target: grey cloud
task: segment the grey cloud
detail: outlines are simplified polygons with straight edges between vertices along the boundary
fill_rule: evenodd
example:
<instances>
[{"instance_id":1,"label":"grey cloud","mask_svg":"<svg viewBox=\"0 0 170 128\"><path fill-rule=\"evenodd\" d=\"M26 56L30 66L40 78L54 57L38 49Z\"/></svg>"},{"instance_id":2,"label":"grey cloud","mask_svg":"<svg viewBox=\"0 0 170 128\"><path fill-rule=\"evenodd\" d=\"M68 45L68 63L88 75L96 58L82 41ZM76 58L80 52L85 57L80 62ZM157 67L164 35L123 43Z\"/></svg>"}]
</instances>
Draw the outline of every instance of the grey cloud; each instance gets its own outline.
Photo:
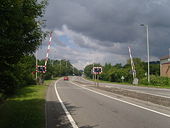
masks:
<instances>
[{"instance_id":1,"label":"grey cloud","mask_svg":"<svg viewBox=\"0 0 170 128\"><path fill-rule=\"evenodd\" d=\"M84 48L88 51L102 52L102 54L108 55L113 54L123 56L127 56L128 53L127 46L131 46L133 50L134 56L145 58L146 54L146 33L144 27L138 25L142 23L149 25L149 30L150 50L152 58L158 58L161 56L168 54L168 47L170 47L170 37L169 39L170 31L170 18L169 14L170 10L170 0L49 0L49 4L46 10L45 18L47 21L47 29L54 30L63 31L63 25L66 25L68 29L74 33L72 39L79 47ZM62 46L59 47L66 47L63 43L56 39L54 41L59 43L57 44ZM82 37L84 37L90 41L85 41ZM86 60L82 56L82 61ZM80 56L77 61L81 60ZM82 55L86 56L85 53Z\"/></svg>"}]
</instances>

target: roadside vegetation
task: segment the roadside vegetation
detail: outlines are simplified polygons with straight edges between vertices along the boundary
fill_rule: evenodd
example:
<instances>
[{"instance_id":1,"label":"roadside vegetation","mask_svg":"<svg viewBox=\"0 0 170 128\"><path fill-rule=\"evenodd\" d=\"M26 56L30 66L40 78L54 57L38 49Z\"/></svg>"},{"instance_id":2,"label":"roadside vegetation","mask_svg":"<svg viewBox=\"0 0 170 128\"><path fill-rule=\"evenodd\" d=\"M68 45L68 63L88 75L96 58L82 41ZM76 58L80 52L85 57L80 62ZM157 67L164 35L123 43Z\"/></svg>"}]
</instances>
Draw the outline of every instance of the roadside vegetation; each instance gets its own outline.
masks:
<instances>
[{"instance_id":1,"label":"roadside vegetation","mask_svg":"<svg viewBox=\"0 0 170 128\"><path fill-rule=\"evenodd\" d=\"M42 42L48 34L49 32L42 31L42 27L45 23L44 22L43 17L47 3L47 0L43 0L39 1L35 0L1 0L0 9L1 14L0 17L1 21L0 32L1 30L0 39L0 78L0 103L8 97L15 94L17 90L23 87L30 85L36 84L35 75L36 66L35 64L36 60L34 55L35 51L39 48ZM54 77L60 76L69 75L73 74L73 67L68 60L63 60L59 61L57 60L49 60L47 66L47 72L44 74L37 74L45 79L50 79ZM44 60L38 60L38 65L44 65ZM79 74L79 71L74 67L74 74Z\"/></svg>"},{"instance_id":2,"label":"roadside vegetation","mask_svg":"<svg viewBox=\"0 0 170 128\"><path fill-rule=\"evenodd\" d=\"M45 9L47 2L46 0L41 0L43 1L39 2L36 0L1 0L0 9L0 11L2 15L0 15L1 22L0 31L1 32L0 37L0 68L1 66L0 73L0 89L1 99L7 96L14 94L16 90L17 89L26 85L33 84L35 83L31 74L35 65L33 65L33 62L35 62L35 58L33 54L37 48L38 48L45 36L45 31L44 33L41 29L42 24L43 26L43 19L42 19Z\"/></svg>"},{"instance_id":3,"label":"roadside vegetation","mask_svg":"<svg viewBox=\"0 0 170 128\"><path fill-rule=\"evenodd\" d=\"M39 48L42 42L48 34L50 32L44 32L41 27L45 24L43 18L43 17L47 3L47 0L43 0L39 1L35 0L1 0L0 9L1 14L0 17L1 21L0 30L1 34L0 35L0 82L0 128L44 128L44 112L45 94L46 86L42 85L36 85L35 75L36 65L35 66L36 59L34 55L35 51ZM56 60L49 60L47 66L47 72L44 74L38 72L38 77L42 76L45 79L50 81L45 81L45 85L48 85L51 81L50 79L60 76L69 75L73 74L73 67L68 60L63 60L60 61ZM44 65L44 60L38 60L38 64ZM79 71L74 67L74 74L79 74Z\"/></svg>"},{"instance_id":4,"label":"roadside vegetation","mask_svg":"<svg viewBox=\"0 0 170 128\"><path fill-rule=\"evenodd\" d=\"M12 97L7 98L5 102L0 104L0 127L3 128L45 128L45 112L44 114L45 108L45 93L47 86L39 85L31 85L18 89L15 94L16 95L10 96Z\"/></svg>"},{"instance_id":5,"label":"roadside vegetation","mask_svg":"<svg viewBox=\"0 0 170 128\"><path fill-rule=\"evenodd\" d=\"M142 59L138 58L134 58L134 60L133 60L135 64L137 78L139 79L139 85L146 86L164 87L166 88L170 87L170 78L164 77L160 77L160 66L159 61L157 62L150 62L150 75L151 73L150 79L150 83L148 83L147 78L147 63L140 60ZM128 84L132 84L133 79L132 76L130 61L131 60L127 60L127 63L124 65L119 64L113 65L107 63L103 66L100 64L94 64L94 66L102 66L103 68L103 72L99 77L101 81L106 81L120 83ZM92 79L93 77L92 73L91 73L93 66L93 64L89 64L91 65L86 66L84 72L86 76L86 77ZM124 79L122 80L121 78L123 75Z\"/></svg>"}]
</instances>

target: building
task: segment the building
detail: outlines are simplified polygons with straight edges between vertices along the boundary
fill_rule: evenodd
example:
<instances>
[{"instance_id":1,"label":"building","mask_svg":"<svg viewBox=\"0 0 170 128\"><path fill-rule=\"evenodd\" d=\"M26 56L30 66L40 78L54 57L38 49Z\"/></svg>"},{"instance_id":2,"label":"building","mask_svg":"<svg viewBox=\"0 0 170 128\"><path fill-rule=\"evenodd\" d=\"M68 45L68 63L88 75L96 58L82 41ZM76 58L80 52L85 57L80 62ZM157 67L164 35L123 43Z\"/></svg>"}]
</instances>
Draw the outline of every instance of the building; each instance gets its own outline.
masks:
<instances>
[{"instance_id":1,"label":"building","mask_svg":"<svg viewBox=\"0 0 170 128\"><path fill-rule=\"evenodd\" d=\"M170 56L165 56L161 58L160 59L160 75L165 77L169 77L170 79Z\"/></svg>"}]
</instances>

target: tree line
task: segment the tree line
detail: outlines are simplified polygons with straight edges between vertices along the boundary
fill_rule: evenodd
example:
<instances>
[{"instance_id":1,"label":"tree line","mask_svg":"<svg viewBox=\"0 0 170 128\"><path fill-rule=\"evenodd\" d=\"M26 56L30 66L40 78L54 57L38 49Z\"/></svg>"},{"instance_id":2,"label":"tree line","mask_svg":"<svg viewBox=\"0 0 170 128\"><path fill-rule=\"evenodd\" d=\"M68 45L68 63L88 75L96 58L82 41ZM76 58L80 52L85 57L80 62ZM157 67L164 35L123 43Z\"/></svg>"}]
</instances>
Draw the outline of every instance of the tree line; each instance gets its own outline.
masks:
<instances>
[{"instance_id":1,"label":"tree line","mask_svg":"<svg viewBox=\"0 0 170 128\"><path fill-rule=\"evenodd\" d=\"M103 67L103 70L102 74L100 76L100 80L115 82L122 82L122 76L124 77L123 82L130 83L132 83L133 79L131 67L130 58L125 65L120 64L112 65L108 63L107 63L103 66L101 64L91 64L86 66L84 70L86 77L93 78L92 72L93 65L95 66L93 67L97 67L99 66ZM135 66L136 72L136 76L139 80L140 85L141 84L150 84L160 86L166 85L170 85L170 79L165 77L160 77L160 62L158 61L154 62L150 62L150 68L151 82L149 83L147 81L147 63L142 61L140 58L133 58L133 59Z\"/></svg>"},{"instance_id":2,"label":"tree line","mask_svg":"<svg viewBox=\"0 0 170 128\"><path fill-rule=\"evenodd\" d=\"M14 94L15 90L23 86L32 84L36 84L35 77L35 62L36 60L34 54L37 48L38 49L42 42L45 38L48 32L42 31L42 27L45 23L44 22L43 17L47 3L47 0L43 0L39 1L35 0L1 0L0 7L0 17L1 21L0 28L0 82L0 99L4 96ZM52 77L68 75L73 75L71 74L79 75L80 73L78 69L74 68L68 60L49 60L47 66L47 72L43 76L44 79L51 79ZM44 65L44 60L38 60L39 65ZM39 76L43 74L38 73Z\"/></svg>"},{"instance_id":3,"label":"tree line","mask_svg":"<svg viewBox=\"0 0 170 128\"><path fill-rule=\"evenodd\" d=\"M47 65L47 72L43 74L43 78L46 79L51 79L55 77L66 76L76 75L80 75L83 73L80 71L75 67L71 64L69 60L64 60L66 59L60 60L55 60L49 59ZM41 65L45 64L44 63L44 60L38 60L38 64ZM40 75L43 73L37 73Z\"/></svg>"}]
</instances>

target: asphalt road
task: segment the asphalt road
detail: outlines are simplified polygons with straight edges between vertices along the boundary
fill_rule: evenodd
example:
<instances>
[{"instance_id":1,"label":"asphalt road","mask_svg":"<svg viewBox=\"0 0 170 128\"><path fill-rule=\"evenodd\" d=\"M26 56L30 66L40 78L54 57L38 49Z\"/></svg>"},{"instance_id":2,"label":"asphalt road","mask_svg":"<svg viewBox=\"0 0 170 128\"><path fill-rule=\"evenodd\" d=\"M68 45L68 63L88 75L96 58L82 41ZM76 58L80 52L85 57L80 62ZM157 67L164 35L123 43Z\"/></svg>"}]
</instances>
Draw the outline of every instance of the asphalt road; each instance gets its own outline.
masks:
<instances>
[{"instance_id":1,"label":"asphalt road","mask_svg":"<svg viewBox=\"0 0 170 128\"><path fill-rule=\"evenodd\" d=\"M135 86L119 84L105 83L100 83L101 86L106 86L120 88L124 89L131 90L139 92L146 93L154 95L156 95L164 97L170 98L170 89L159 88L147 87ZM74 79L85 83L86 84L94 84L94 82L87 80L81 77L75 77Z\"/></svg>"},{"instance_id":2,"label":"asphalt road","mask_svg":"<svg viewBox=\"0 0 170 128\"><path fill-rule=\"evenodd\" d=\"M70 128L72 127L62 107L56 94L56 90L57 91L63 103L78 127L81 128L170 128L170 109L163 107L151 105L144 102L137 101L133 101L127 98L119 97L104 91L95 90L87 86L84 86L77 84L76 85L70 81L64 81L61 78L56 84L52 85L48 88L46 102L46 120L47 128L53 128L57 127L62 128Z\"/></svg>"}]
</instances>

